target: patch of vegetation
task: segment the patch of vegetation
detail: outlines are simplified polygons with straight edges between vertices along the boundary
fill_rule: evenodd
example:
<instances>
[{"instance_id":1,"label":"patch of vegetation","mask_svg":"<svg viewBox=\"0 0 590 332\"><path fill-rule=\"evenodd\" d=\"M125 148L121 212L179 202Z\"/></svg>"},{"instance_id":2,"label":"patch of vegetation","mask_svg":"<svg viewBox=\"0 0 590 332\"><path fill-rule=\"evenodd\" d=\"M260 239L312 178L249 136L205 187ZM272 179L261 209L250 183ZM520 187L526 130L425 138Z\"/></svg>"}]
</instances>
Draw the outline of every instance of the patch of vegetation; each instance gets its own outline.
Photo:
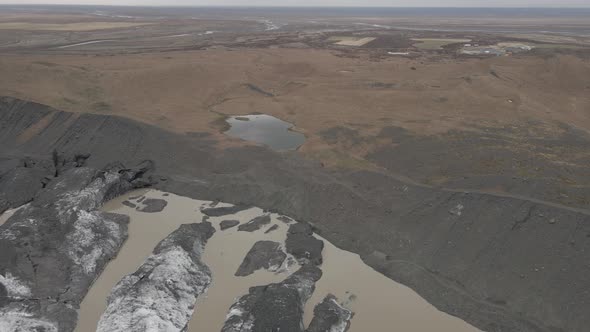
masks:
<instances>
[{"instance_id":1,"label":"patch of vegetation","mask_svg":"<svg viewBox=\"0 0 590 332\"><path fill-rule=\"evenodd\" d=\"M440 186L453 179L447 174L441 174L439 175L433 175L424 179L424 183L431 186Z\"/></svg>"},{"instance_id":2,"label":"patch of vegetation","mask_svg":"<svg viewBox=\"0 0 590 332\"><path fill-rule=\"evenodd\" d=\"M396 88L400 85L396 83L395 83L373 82L369 84L369 87L374 88L387 89L391 89Z\"/></svg>"},{"instance_id":3,"label":"patch of vegetation","mask_svg":"<svg viewBox=\"0 0 590 332\"><path fill-rule=\"evenodd\" d=\"M210 122L210 126L214 128L220 132L224 132L229 130L232 126L227 122L228 116L219 113L215 113L217 114L217 118L214 120Z\"/></svg>"},{"instance_id":4,"label":"patch of vegetation","mask_svg":"<svg viewBox=\"0 0 590 332\"><path fill-rule=\"evenodd\" d=\"M108 112L112 110L112 109L111 105L105 102L95 102L97 103L93 103L91 107L96 111L99 112Z\"/></svg>"},{"instance_id":5,"label":"patch of vegetation","mask_svg":"<svg viewBox=\"0 0 590 332\"><path fill-rule=\"evenodd\" d=\"M412 41L417 41L418 43L413 44L414 47L425 50L438 50L445 46L452 44L461 43L467 43L471 41L470 39L450 39L428 38L416 38Z\"/></svg>"},{"instance_id":6,"label":"patch of vegetation","mask_svg":"<svg viewBox=\"0 0 590 332\"><path fill-rule=\"evenodd\" d=\"M343 153L337 150L329 149L323 149L325 150L313 151L306 153L310 158L321 161L325 167L341 169L356 170L374 169L375 168L374 164L364 159L355 158L349 154Z\"/></svg>"},{"instance_id":7,"label":"patch of vegetation","mask_svg":"<svg viewBox=\"0 0 590 332\"><path fill-rule=\"evenodd\" d=\"M536 48L555 49L583 49L584 47L576 45L558 44L554 44L547 43L543 44L534 44L535 49Z\"/></svg>"},{"instance_id":8,"label":"patch of vegetation","mask_svg":"<svg viewBox=\"0 0 590 332\"><path fill-rule=\"evenodd\" d=\"M78 103L78 102L72 99L65 97L63 98L63 102L69 104L73 105L77 105Z\"/></svg>"},{"instance_id":9,"label":"patch of vegetation","mask_svg":"<svg viewBox=\"0 0 590 332\"><path fill-rule=\"evenodd\" d=\"M53 67L58 66L57 64L43 61L39 61L35 62L32 62L35 64L48 67Z\"/></svg>"}]
</instances>

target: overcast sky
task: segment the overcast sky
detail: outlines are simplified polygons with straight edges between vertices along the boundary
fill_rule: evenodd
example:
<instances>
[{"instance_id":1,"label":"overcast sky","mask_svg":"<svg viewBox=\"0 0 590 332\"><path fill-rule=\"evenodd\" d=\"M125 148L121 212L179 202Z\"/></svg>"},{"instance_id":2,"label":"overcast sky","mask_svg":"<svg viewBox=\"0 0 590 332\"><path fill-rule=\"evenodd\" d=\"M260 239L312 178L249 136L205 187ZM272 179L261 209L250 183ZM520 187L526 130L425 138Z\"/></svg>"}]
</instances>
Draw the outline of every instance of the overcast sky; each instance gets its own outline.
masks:
<instances>
[{"instance_id":1,"label":"overcast sky","mask_svg":"<svg viewBox=\"0 0 590 332\"><path fill-rule=\"evenodd\" d=\"M252 6L374 6L417 7L529 7L590 7L590 0L449 0L445 1L435 0L283 0L281 1L271 0L163 0L0 0L0 4L91 4L114 5L145 5L150 6L154 5L175 6L204 6L208 5L223 6L229 5Z\"/></svg>"}]
</instances>

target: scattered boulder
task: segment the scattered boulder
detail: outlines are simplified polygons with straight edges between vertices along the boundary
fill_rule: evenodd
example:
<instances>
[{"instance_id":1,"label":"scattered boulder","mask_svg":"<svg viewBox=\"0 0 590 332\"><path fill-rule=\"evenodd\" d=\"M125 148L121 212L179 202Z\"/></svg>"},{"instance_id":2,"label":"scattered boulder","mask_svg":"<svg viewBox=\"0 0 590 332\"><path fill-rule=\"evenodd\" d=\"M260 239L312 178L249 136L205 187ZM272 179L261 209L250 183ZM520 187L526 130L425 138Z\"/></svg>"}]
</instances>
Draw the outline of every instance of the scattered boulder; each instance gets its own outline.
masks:
<instances>
[{"instance_id":1,"label":"scattered boulder","mask_svg":"<svg viewBox=\"0 0 590 332\"><path fill-rule=\"evenodd\" d=\"M215 207L205 208L201 210L202 213L208 216L213 217L218 217L226 215L232 215L237 213L248 209L252 207L251 206L243 205L233 205L235 206L225 207Z\"/></svg>"},{"instance_id":2,"label":"scattered boulder","mask_svg":"<svg viewBox=\"0 0 590 332\"><path fill-rule=\"evenodd\" d=\"M271 241L257 241L249 251L234 276L247 276L262 268L266 269L272 272L278 271L285 260L287 256L283 251L279 243Z\"/></svg>"},{"instance_id":3,"label":"scattered boulder","mask_svg":"<svg viewBox=\"0 0 590 332\"><path fill-rule=\"evenodd\" d=\"M147 330L162 331L186 331L187 325L193 313L197 297L204 293L211 283L211 273L209 269L201 260L201 254L208 239L214 234L215 230L209 222L194 224L187 224L183 225L159 243L145 263L134 273L123 278L114 288L108 299L108 305L98 324L97 332L135 331L142 332Z\"/></svg>"},{"instance_id":4,"label":"scattered boulder","mask_svg":"<svg viewBox=\"0 0 590 332\"><path fill-rule=\"evenodd\" d=\"M127 200L126 200L122 202L122 205L132 208L136 208L137 206L137 205Z\"/></svg>"},{"instance_id":5,"label":"scattered boulder","mask_svg":"<svg viewBox=\"0 0 590 332\"><path fill-rule=\"evenodd\" d=\"M236 220L222 220L220 224L220 228L222 231L236 226L240 224L240 221Z\"/></svg>"},{"instance_id":6,"label":"scattered boulder","mask_svg":"<svg viewBox=\"0 0 590 332\"><path fill-rule=\"evenodd\" d=\"M324 246L324 242L314 237L312 227L306 223L295 223L289 227L286 242L286 248L287 252L295 257L302 266L309 263L316 265L322 265L322 251Z\"/></svg>"},{"instance_id":7,"label":"scattered boulder","mask_svg":"<svg viewBox=\"0 0 590 332\"><path fill-rule=\"evenodd\" d=\"M265 233L266 234L270 233L278 229L278 225L274 224L276 225L273 225L266 230Z\"/></svg>"},{"instance_id":8,"label":"scattered boulder","mask_svg":"<svg viewBox=\"0 0 590 332\"><path fill-rule=\"evenodd\" d=\"M256 217L248 222L248 223L240 225L238 228L239 231L253 232L258 230L264 226L265 225L269 224L271 221L270 215L264 215Z\"/></svg>"},{"instance_id":9,"label":"scattered boulder","mask_svg":"<svg viewBox=\"0 0 590 332\"><path fill-rule=\"evenodd\" d=\"M351 311L345 308L338 303L336 297L330 294L325 297L323 301L314 307L314 316L306 332L343 332L347 331L350 325L350 321L353 315Z\"/></svg>"},{"instance_id":10,"label":"scattered boulder","mask_svg":"<svg viewBox=\"0 0 590 332\"><path fill-rule=\"evenodd\" d=\"M146 199L142 201L143 207L138 207L137 210L141 212L148 213L157 213L162 212L167 205L168 203L167 201L162 199L146 198Z\"/></svg>"},{"instance_id":11,"label":"scattered boulder","mask_svg":"<svg viewBox=\"0 0 590 332\"><path fill-rule=\"evenodd\" d=\"M280 216L276 218L286 224L288 224L294 221L290 218L286 216Z\"/></svg>"},{"instance_id":12,"label":"scattered boulder","mask_svg":"<svg viewBox=\"0 0 590 332\"><path fill-rule=\"evenodd\" d=\"M315 289L315 284L321 277L322 273L320 269L312 265L308 265L303 267L282 282L263 286L251 287L249 293L241 297L235 304L231 306L225 323L221 332L266 332L270 331L293 332L303 332L303 307Z\"/></svg>"}]
</instances>

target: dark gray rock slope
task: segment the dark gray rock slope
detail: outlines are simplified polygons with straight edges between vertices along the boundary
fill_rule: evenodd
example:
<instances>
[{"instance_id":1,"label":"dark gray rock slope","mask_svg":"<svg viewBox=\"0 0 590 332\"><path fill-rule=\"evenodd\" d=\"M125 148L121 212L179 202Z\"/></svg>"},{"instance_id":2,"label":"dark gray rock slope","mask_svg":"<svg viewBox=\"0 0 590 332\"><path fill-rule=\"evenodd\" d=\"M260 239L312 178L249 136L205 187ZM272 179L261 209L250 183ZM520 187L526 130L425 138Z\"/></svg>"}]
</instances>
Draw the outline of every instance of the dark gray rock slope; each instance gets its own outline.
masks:
<instances>
[{"instance_id":1,"label":"dark gray rock slope","mask_svg":"<svg viewBox=\"0 0 590 332\"><path fill-rule=\"evenodd\" d=\"M48 161L38 163L31 159L17 161L17 166L4 172L0 180L0 213L13 208L19 207L31 201L35 195L47 182L54 173L54 169L53 164Z\"/></svg>"},{"instance_id":2,"label":"dark gray rock slope","mask_svg":"<svg viewBox=\"0 0 590 332\"><path fill-rule=\"evenodd\" d=\"M139 180L147 169L128 169L115 165L99 171L92 168L80 167L76 164L69 168L60 170L59 176L50 178L50 173L44 172L47 168L26 167L18 166L15 171L8 171L9 181L19 186L16 197L9 192L4 192L10 203L19 204L31 201L29 205L19 210L0 227L0 329L4 331L53 331L65 332L74 330L77 320L77 309L92 283L102 271L107 262L114 257L127 237L128 216L96 211L104 201L144 184ZM40 177L33 176L27 180L21 177L12 177L21 172L39 172L48 176L46 188L38 183Z\"/></svg>"},{"instance_id":3,"label":"dark gray rock slope","mask_svg":"<svg viewBox=\"0 0 590 332\"><path fill-rule=\"evenodd\" d=\"M313 162L303 160L294 153L277 154L261 146L216 150L209 138L197 135L179 135L119 117L60 112L38 104L2 97L0 106L0 173L5 165L16 163L15 158L49 156L51 151L91 153L87 164L97 167L116 160L126 163L139 162L147 158L154 160L159 175L164 175L156 188L190 197L262 207L313 224L316 232L339 247L360 254L364 261L384 274L411 287L440 309L462 318L486 331L518 331L585 332L590 324L590 277L590 217L586 211L524 197L434 188L415 184L387 173L365 171L329 172Z\"/></svg>"},{"instance_id":4,"label":"dark gray rock slope","mask_svg":"<svg viewBox=\"0 0 590 332\"><path fill-rule=\"evenodd\" d=\"M315 289L315 282L321 278L322 273L320 269L311 265L306 265L280 283L254 287L250 288L249 293L241 297L230 309L225 323L222 332L266 332L271 331L294 332L303 332L303 307Z\"/></svg>"},{"instance_id":5,"label":"dark gray rock slope","mask_svg":"<svg viewBox=\"0 0 590 332\"><path fill-rule=\"evenodd\" d=\"M199 224L185 224L161 241L147 260L136 272L123 278L114 288L108 299L108 305L98 324L97 332L135 331L139 332L148 331L184 331L192 315L197 297L205 292L211 282L211 273L208 267L201 262L201 254L208 239L214 234L215 230L209 222L204 222Z\"/></svg>"}]
</instances>

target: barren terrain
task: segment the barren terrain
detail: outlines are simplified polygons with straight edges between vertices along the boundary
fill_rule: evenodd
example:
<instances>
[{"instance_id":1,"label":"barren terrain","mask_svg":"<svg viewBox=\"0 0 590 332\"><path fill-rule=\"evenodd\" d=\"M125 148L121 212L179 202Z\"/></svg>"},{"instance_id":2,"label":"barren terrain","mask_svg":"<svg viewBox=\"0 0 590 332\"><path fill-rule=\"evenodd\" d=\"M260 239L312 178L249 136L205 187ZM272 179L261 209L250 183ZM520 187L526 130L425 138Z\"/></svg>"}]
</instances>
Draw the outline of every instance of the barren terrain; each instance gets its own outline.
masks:
<instances>
[{"instance_id":1,"label":"barren terrain","mask_svg":"<svg viewBox=\"0 0 590 332\"><path fill-rule=\"evenodd\" d=\"M378 271L409 286L439 308L488 331L583 331L587 323L587 260L590 177L590 12L489 12L393 12L305 10L72 7L43 7L35 12L19 7L0 7L0 135L5 142L0 150L0 176L21 155L48 158L54 149L70 153L89 152L92 167L115 161L134 162L149 159L156 162L158 189L196 198L250 204L312 222L316 231L339 247L361 254L363 260ZM227 117L264 113L291 123L307 140L296 152L280 153L225 135ZM501 55L461 53L464 48L497 49L503 47Z\"/></svg>"},{"instance_id":2,"label":"barren terrain","mask_svg":"<svg viewBox=\"0 0 590 332\"><path fill-rule=\"evenodd\" d=\"M35 101L63 110L124 116L180 133L207 132L215 136L221 146L249 143L230 139L221 133L226 116L265 113L292 123L308 139L299 151L331 168L379 169L410 177L422 183L529 194L509 183L518 178L538 177L552 182L557 189L541 198L577 206L588 206L590 198L579 191L590 184L579 168L587 159L587 150L578 151L568 143L558 143L548 151L529 155L532 137L558 137L571 128L587 134L590 130L590 51L579 37L548 35L527 42L538 47L528 52L505 56L461 56L456 49L466 42L488 44L527 40L521 33L517 38L488 33L428 32L403 31L359 25L353 30L332 18L325 23L343 31L337 33L322 31L310 23L305 31L290 31L288 25L276 29L263 20L237 20L167 18L163 19L109 16L104 24L123 25L112 29L88 31L28 31L39 22L50 22L53 16L33 17L13 13L0 22L0 41L22 36L21 40L1 46L0 71L5 79L0 82L0 94ZM391 127L400 128L419 138L410 149L429 150L419 145L429 140L442 139L442 149L465 151L465 157L474 155L470 147L453 148L453 131L475 136L493 130L503 141L478 143L504 152L475 157L458 169L452 165L454 160L426 153L410 164L386 157L384 150L400 147L400 142L379 134ZM72 24L94 26L97 17L53 14L62 28ZM481 183L481 179L497 174L502 169L507 179L491 184ZM5 25L24 24L29 21L26 31L6 30ZM547 169L563 166L572 168L563 172ZM408 56L395 56L387 52L407 52ZM415 163L437 165L426 170ZM543 166L530 166L531 157Z\"/></svg>"}]
</instances>

